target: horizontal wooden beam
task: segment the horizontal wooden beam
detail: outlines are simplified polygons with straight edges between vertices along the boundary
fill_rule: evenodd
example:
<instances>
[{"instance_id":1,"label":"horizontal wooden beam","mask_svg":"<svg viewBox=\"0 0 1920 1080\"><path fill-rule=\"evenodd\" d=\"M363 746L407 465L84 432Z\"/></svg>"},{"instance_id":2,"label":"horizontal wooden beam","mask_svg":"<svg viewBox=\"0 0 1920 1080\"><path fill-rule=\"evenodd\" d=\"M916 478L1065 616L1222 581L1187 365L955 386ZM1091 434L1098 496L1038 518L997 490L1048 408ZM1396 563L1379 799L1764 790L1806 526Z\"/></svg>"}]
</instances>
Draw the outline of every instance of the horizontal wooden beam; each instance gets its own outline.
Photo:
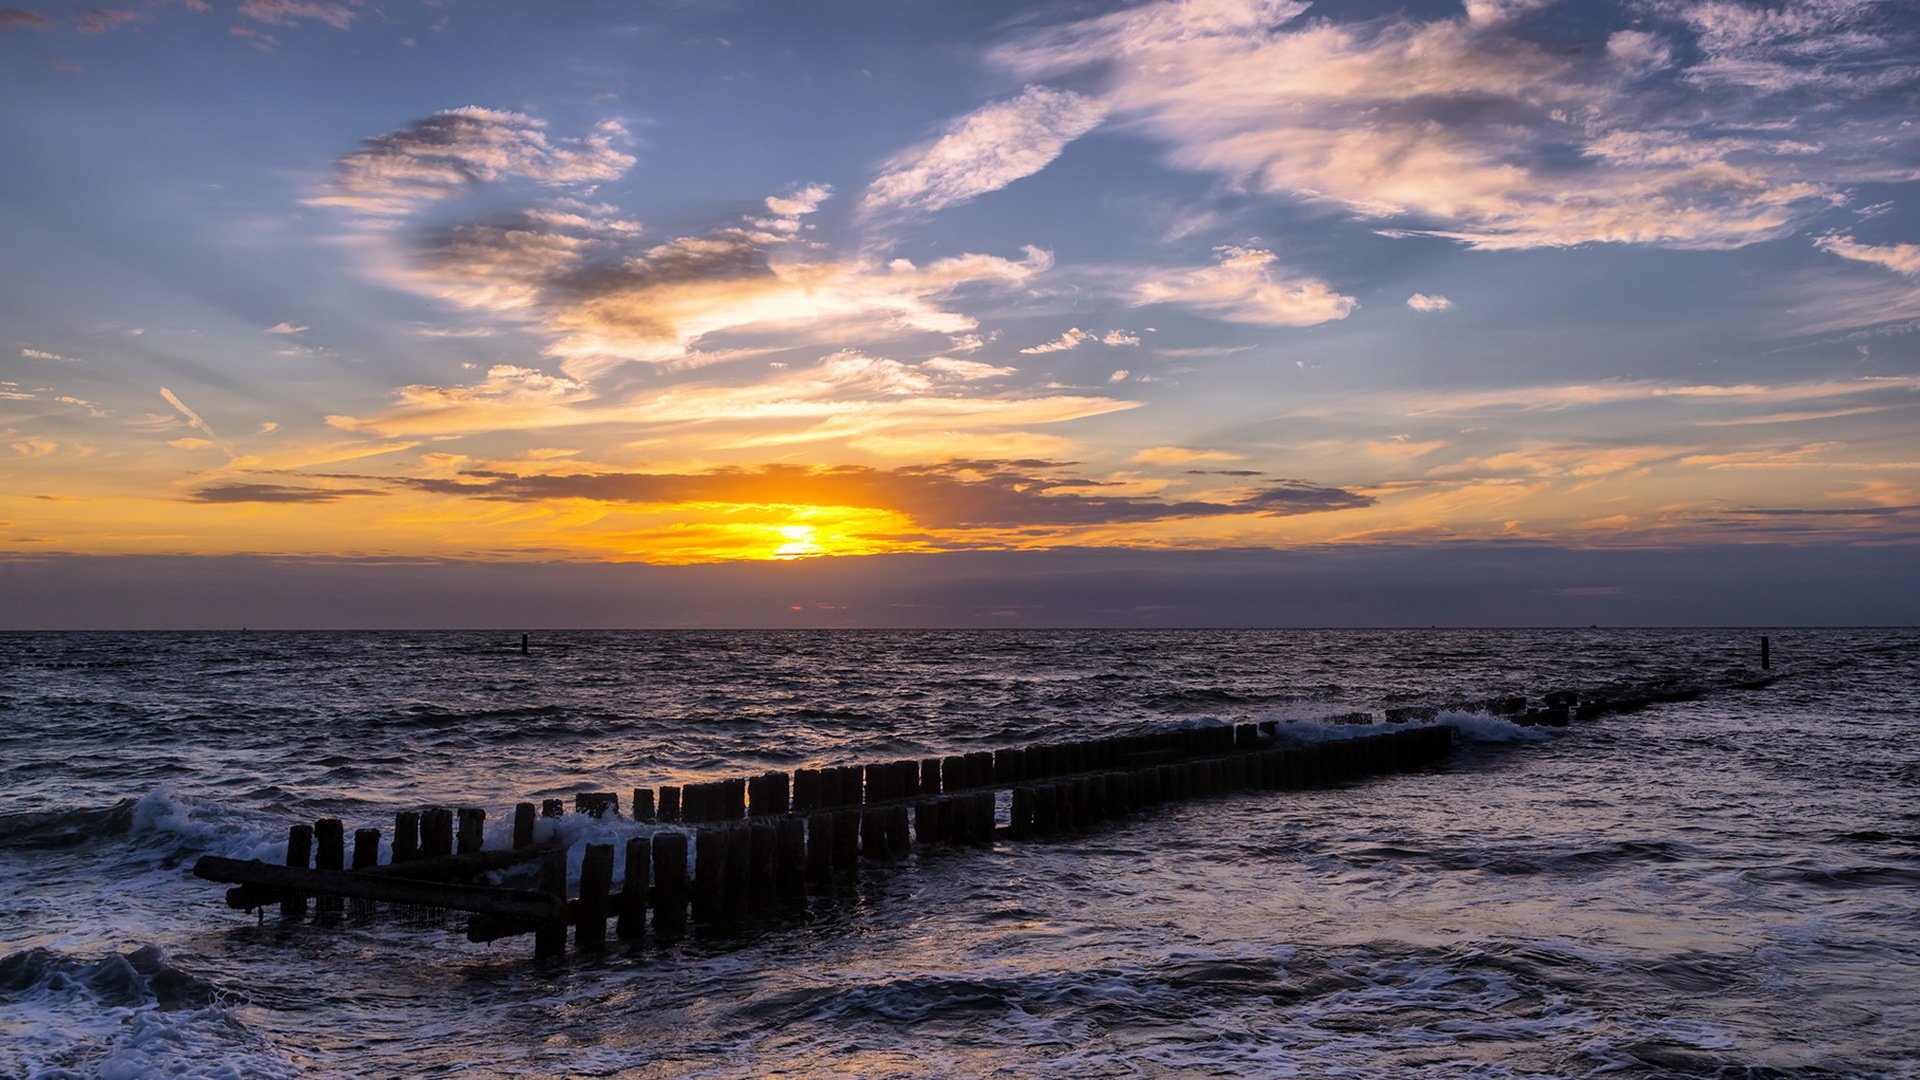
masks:
<instances>
[{"instance_id":1,"label":"horizontal wooden beam","mask_svg":"<svg viewBox=\"0 0 1920 1080\"><path fill-rule=\"evenodd\" d=\"M562 898L544 893L487 886L427 882L363 872L306 869L209 855L201 858L194 867L195 876L208 880L251 886L266 886L298 893L322 894L399 904L441 908L536 921L555 919L565 911Z\"/></svg>"},{"instance_id":2,"label":"horizontal wooden beam","mask_svg":"<svg viewBox=\"0 0 1920 1080\"><path fill-rule=\"evenodd\" d=\"M480 874L537 860L550 851L562 849L562 845L544 844L532 847L432 857L354 869L355 874L433 882L462 881ZM279 902L281 890L273 887L249 885L230 890L227 897L228 906L240 910L249 910Z\"/></svg>"}]
</instances>

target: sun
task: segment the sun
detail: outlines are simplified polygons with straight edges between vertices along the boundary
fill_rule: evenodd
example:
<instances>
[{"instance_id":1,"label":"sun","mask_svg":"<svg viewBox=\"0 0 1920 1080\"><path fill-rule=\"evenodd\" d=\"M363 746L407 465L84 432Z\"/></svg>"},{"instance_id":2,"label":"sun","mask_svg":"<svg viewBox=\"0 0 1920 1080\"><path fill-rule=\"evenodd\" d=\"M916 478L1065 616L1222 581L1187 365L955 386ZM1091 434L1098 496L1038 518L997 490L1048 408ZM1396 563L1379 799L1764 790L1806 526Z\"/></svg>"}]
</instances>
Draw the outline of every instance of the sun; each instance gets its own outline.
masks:
<instances>
[{"instance_id":1,"label":"sun","mask_svg":"<svg viewBox=\"0 0 1920 1080\"><path fill-rule=\"evenodd\" d=\"M789 525L776 527L775 531L787 541L776 548L770 557L779 560L791 560L823 554L824 550L815 540L816 527L811 525Z\"/></svg>"}]
</instances>

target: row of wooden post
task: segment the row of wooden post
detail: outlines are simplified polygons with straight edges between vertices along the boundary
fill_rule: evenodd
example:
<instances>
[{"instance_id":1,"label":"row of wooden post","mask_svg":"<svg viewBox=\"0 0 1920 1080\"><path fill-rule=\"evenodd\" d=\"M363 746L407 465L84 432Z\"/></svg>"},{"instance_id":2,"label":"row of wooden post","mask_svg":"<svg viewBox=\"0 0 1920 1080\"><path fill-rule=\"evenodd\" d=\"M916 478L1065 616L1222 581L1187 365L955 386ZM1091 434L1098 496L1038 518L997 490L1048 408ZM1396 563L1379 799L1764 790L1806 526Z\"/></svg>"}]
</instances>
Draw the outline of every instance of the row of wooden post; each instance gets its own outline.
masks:
<instances>
[{"instance_id":1,"label":"row of wooden post","mask_svg":"<svg viewBox=\"0 0 1920 1080\"><path fill-rule=\"evenodd\" d=\"M1289 790L1418 765L1450 751L1453 730L1446 726L1409 727L1297 747L1281 747L1266 726L1194 728L925 759L796 771L693 784L635 791L633 817L643 821L673 816L694 826L690 834L670 829L628 838L621 853L623 888L613 892L615 846L591 843L584 849L577 898L567 899L566 850L558 846L535 848L536 807L529 801L515 807L511 852L487 852L486 866L507 865L517 857L540 862L539 892L559 899L564 915L533 924L498 915L474 914L467 936L478 942L531 931L538 957L563 953L570 925L577 949L603 948L610 919L621 942L638 941L649 924L664 939L681 935L690 923L731 927L815 895L831 893L856 872L861 862L900 859L915 845L991 844L999 832L997 791L1010 788L1007 834L1032 838L1086 826L1171 801L1252 788ZM356 830L351 867L406 877L408 865L479 864L486 814L480 809L433 808L396 813L391 867L378 867L379 829ZM344 828L336 818L290 828L286 866L338 871L345 862ZM574 811L600 817L620 811L613 793L582 793L574 798ZM306 894L280 892L283 917L303 917ZM343 909L341 898L320 894L315 914L328 918ZM537 810L541 817L565 816L566 803L549 798ZM354 899L355 914L370 913L373 901Z\"/></svg>"}]
</instances>

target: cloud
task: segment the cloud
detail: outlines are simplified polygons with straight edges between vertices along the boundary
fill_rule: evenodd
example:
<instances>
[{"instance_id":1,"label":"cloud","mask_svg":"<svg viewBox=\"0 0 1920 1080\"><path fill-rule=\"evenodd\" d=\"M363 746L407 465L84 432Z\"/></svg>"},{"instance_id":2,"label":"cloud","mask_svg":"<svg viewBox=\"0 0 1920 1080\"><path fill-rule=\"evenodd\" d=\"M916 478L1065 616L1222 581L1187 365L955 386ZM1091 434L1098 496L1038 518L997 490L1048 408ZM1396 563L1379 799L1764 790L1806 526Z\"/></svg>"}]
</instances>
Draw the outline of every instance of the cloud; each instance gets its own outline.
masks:
<instances>
[{"instance_id":1,"label":"cloud","mask_svg":"<svg viewBox=\"0 0 1920 1080\"><path fill-rule=\"evenodd\" d=\"M1768 405L1870 394L1920 394L1920 377L1870 377L1858 379L1774 384L1672 384L1641 380L1629 380L1456 391L1428 390L1406 397L1402 403L1410 415L1463 415L1488 410L1548 411L1669 400L1705 403L1756 404Z\"/></svg>"},{"instance_id":2,"label":"cloud","mask_svg":"<svg viewBox=\"0 0 1920 1080\"><path fill-rule=\"evenodd\" d=\"M313 204L345 207L376 218L409 214L430 203L465 194L482 184L518 178L554 188L619 178L636 160L618 148L628 134L617 122L604 121L583 138L549 139L545 122L521 113L470 106L435 113L399 130L368 139L362 149L339 160L323 194L307 201Z\"/></svg>"},{"instance_id":3,"label":"cloud","mask_svg":"<svg viewBox=\"0 0 1920 1080\"><path fill-rule=\"evenodd\" d=\"M1879 246L1860 243L1850 237L1831 235L1815 239L1815 245L1824 251L1848 259L1878 265L1907 276L1920 275L1920 244L1899 244Z\"/></svg>"},{"instance_id":4,"label":"cloud","mask_svg":"<svg viewBox=\"0 0 1920 1080\"><path fill-rule=\"evenodd\" d=\"M1019 350L1024 354L1041 354L1072 350L1086 344L1095 342L1112 347L1138 346L1142 341L1137 334L1122 330L1113 330L1101 335L1075 327L1071 327L1055 340Z\"/></svg>"},{"instance_id":5,"label":"cloud","mask_svg":"<svg viewBox=\"0 0 1920 1080\"><path fill-rule=\"evenodd\" d=\"M78 363L83 362L79 358L67 356L50 351L33 348L22 348L20 355L24 358L66 363Z\"/></svg>"},{"instance_id":6,"label":"cloud","mask_svg":"<svg viewBox=\"0 0 1920 1080\"><path fill-rule=\"evenodd\" d=\"M1453 305L1452 301L1445 296L1416 293L1406 299L1407 306L1418 312L1426 313L1443 311L1451 309Z\"/></svg>"},{"instance_id":7,"label":"cloud","mask_svg":"<svg viewBox=\"0 0 1920 1080\"><path fill-rule=\"evenodd\" d=\"M1532 3L1474 0L1460 16L1420 19L1398 15L1343 22L1301 19L1305 3L1162 0L1079 21L1027 30L994 55L1025 77L1072 76L1095 84L1115 126L1162 141L1176 166L1225 176L1258 192L1335 207L1353 216L1492 250L1613 242L1696 248L1732 248L1787 235L1845 196L1849 183L1907 178L1901 159L1920 137L1887 102L1920 79L1920 69L1867 26L1880 6L1865 0L1807 0L1767 9L1724 0L1640 4L1680 41L1675 45L1647 30L1616 32L1602 49L1569 48L1530 37ZM1681 51L1702 58L1682 79L1651 77ZM1754 94L1792 84L1805 99Z\"/></svg>"},{"instance_id":8,"label":"cloud","mask_svg":"<svg viewBox=\"0 0 1920 1080\"><path fill-rule=\"evenodd\" d=\"M261 483L232 482L210 485L196 490L188 496L188 501L207 504L259 503L286 504L307 504L336 502L344 498L360 496L383 496L388 492L371 489L328 489Z\"/></svg>"},{"instance_id":9,"label":"cloud","mask_svg":"<svg viewBox=\"0 0 1920 1080\"><path fill-rule=\"evenodd\" d=\"M0 8L0 32L16 29L39 29L50 28L52 24L48 20L36 13L21 8Z\"/></svg>"},{"instance_id":10,"label":"cloud","mask_svg":"<svg viewBox=\"0 0 1920 1080\"><path fill-rule=\"evenodd\" d=\"M312 327L305 325L295 325L285 320L268 328L265 332L274 334L287 335L295 335L309 331Z\"/></svg>"},{"instance_id":11,"label":"cloud","mask_svg":"<svg viewBox=\"0 0 1920 1080\"><path fill-rule=\"evenodd\" d=\"M1375 502L1371 496L1294 480L1280 481L1235 501L1168 501L1142 496L1097 494L1098 482L1058 475L1054 463L1034 461L961 461L884 470L861 466L827 467L776 465L698 473L515 474L473 471L449 480L402 481L433 492L516 502L574 499L654 505L702 503L868 508L902 513L920 528L946 530L1087 526L1247 514L1285 516L1367 507Z\"/></svg>"},{"instance_id":12,"label":"cloud","mask_svg":"<svg viewBox=\"0 0 1920 1080\"><path fill-rule=\"evenodd\" d=\"M1031 85L1017 98L987 106L952 123L943 137L894 157L871 183L863 200L863 209L874 214L893 211L931 213L968 201L1038 172L1059 156L1065 145L1099 125L1106 107L1095 99L1069 91Z\"/></svg>"},{"instance_id":13,"label":"cloud","mask_svg":"<svg viewBox=\"0 0 1920 1080\"><path fill-rule=\"evenodd\" d=\"M1174 446L1163 446L1143 449L1135 453L1129 460L1143 464L1178 465L1201 461L1227 461L1242 460L1245 455L1213 450L1198 450Z\"/></svg>"},{"instance_id":14,"label":"cloud","mask_svg":"<svg viewBox=\"0 0 1920 1080\"><path fill-rule=\"evenodd\" d=\"M921 368L935 372L943 377L965 381L974 381L1011 376L1018 373L1014 368L997 366L983 362L951 357L936 357L919 363Z\"/></svg>"},{"instance_id":15,"label":"cloud","mask_svg":"<svg viewBox=\"0 0 1920 1080\"><path fill-rule=\"evenodd\" d=\"M1042 354L1054 352L1072 350L1089 341L1097 340L1095 335L1079 328L1075 327L1067 330L1060 337L1048 342L1019 350L1024 354Z\"/></svg>"},{"instance_id":16,"label":"cloud","mask_svg":"<svg viewBox=\"0 0 1920 1080\"><path fill-rule=\"evenodd\" d=\"M409 386L399 389L395 405L365 417L328 416L327 423L344 430L393 436L425 436L607 424L672 427L677 429L726 428L731 433L709 437L731 447L941 431L948 435L1058 423L1130 409L1137 404L1090 396L972 396L936 377L952 373L843 349L810 366L778 369L758 381L742 385L720 381L687 383L607 400L576 380L509 365L495 366L481 383L462 387Z\"/></svg>"},{"instance_id":17,"label":"cloud","mask_svg":"<svg viewBox=\"0 0 1920 1080\"><path fill-rule=\"evenodd\" d=\"M244 0L237 12L242 17L271 25L291 27L305 21L317 21L341 30L348 29L359 16L357 9L363 6L365 0Z\"/></svg>"},{"instance_id":18,"label":"cloud","mask_svg":"<svg viewBox=\"0 0 1920 1080\"><path fill-rule=\"evenodd\" d=\"M1308 326L1343 319L1358 305L1353 297L1339 294L1317 279L1284 277L1276 274L1276 255L1263 249L1230 246L1216 249L1218 260L1213 266L1159 272L1135 286L1135 304L1176 303L1213 314L1228 321L1274 326Z\"/></svg>"},{"instance_id":19,"label":"cloud","mask_svg":"<svg viewBox=\"0 0 1920 1080\"><path fill-rule=\"evenodd\" d=\"M232 447L213 430L201 417L170 390L163 385L160 389L161 396L186 419L190 425L205 434L207 438L217 445L230 457L236 456Z\"/></svg>"},{"instance_id":20,"label":"cloud","mask_svg":"<svg viewBox=\"0 0 1920 1080\"><path fill-rule=\"evenodd\" d=\"M138 16L132 11L121 9L104 9L95 8L85 10L75 24L79 32L89 34L110 32L121 28L137 20Z\"/></svg>"}]
</instances>

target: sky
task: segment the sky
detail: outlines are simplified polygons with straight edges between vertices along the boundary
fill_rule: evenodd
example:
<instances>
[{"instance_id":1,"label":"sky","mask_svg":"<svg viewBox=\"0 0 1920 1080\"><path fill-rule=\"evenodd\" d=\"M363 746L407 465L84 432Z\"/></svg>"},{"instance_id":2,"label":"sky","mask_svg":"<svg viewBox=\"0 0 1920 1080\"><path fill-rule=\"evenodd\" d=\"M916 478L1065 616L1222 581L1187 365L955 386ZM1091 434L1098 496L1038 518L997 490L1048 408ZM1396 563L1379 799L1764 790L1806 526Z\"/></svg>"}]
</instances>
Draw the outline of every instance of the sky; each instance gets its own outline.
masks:
<instances>
[{"instance_id":1,"label":"sky","mask_svg":"<svg viewBox=\"0 0 1920 1080\"><path fill-rule=\"evenodd\" d=\"M0 627L267 625L1203 625L1911 622L1920 594L1920 153L1920 10L1896 0L1152 0L1146 3L541 3L534 0L147 0L115 7L0 0L0 621Z\"/></svg>"}]
</instances>

